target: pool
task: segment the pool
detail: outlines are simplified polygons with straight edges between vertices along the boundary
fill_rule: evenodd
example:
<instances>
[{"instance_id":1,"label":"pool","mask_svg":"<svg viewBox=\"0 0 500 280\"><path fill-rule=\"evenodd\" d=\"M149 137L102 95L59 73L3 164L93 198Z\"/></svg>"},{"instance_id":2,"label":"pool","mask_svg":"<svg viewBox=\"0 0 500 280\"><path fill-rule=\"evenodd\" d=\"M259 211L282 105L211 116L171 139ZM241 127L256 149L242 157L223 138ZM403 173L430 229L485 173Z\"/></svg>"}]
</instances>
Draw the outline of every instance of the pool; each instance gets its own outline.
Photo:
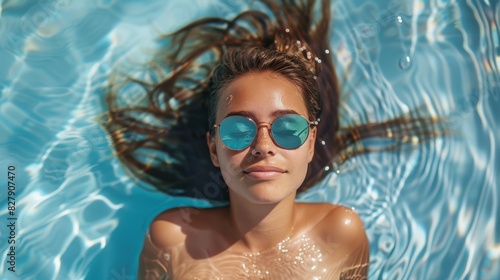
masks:
<instances>
[{"instance_id":1,"label":"pool","mask_svg":"<svg viewBox=\"0 0 500 280\"><path fill-rule=\"evenodd\" d=\"M370 279L500 279L500 195L498 178L500 174L500 4L496 1L394 1L336 0L333 4L334 25L332 43L339 75L344 78L343 124L388 118L423 106L434 115L449 117L451 126L458 132L457 136L440 138L407 151L365 155L354 158L297 200L310 202L325 201L354 207L362 217L370 240ZM111 149L109 139L95 120L105 109L102 97L110 74L117 70L136 74L158 47L154 41L158 34L171 31L194 19L210 15L230 17L249 5L250 0L149 1L147 5L138 0L101 0L83 1L70 0L8 1L0 1L0 93L0 172L1 176L0 273L2 279L135 279L138 256L148 224L156 214L165 209L183 205L209 206L209 202L165 196L136 186L121 168Z\"/></svg>"}]
</instances>

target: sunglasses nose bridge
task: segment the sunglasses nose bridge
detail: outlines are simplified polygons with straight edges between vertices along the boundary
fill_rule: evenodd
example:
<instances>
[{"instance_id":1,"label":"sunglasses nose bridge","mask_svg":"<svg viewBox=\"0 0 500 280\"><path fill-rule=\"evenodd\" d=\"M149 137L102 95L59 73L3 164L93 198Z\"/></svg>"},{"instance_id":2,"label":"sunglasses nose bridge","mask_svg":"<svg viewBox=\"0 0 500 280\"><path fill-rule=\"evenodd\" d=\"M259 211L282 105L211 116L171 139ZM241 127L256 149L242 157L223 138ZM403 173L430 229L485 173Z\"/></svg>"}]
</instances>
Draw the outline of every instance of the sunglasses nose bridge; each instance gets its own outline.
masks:
<instances>
[{"instance_id":1,"label":"sunglasses nose bridge","mask_svg":"<svg viewBox=\"0 0 500 280\"><path fill-rule=\"evenodd\" d=\"M252 154L255 155L274 154L276 148L271 131L271 124L269 123L259 122L261 123L256 124L257 128L256 134L253 142L251 148ZM264 130L261 128L267 128L267 132Z\"/></svg>"},{"instance_id":2,"label":"sunglasses nose bridge","mask_svg":"<svg viewBox=\"0 0 500 280\"><path fill-rule=\"evenodd\" d=\"M256 124L257 129L255 137L254 142L259 142L263 140L266 142L268 141L275 145L274 140L272 133L272 123L262 122ZM265 131L261 128L266 128L266 131Z\"/></svg>"},{"instance_id":3,"label":"sunglasses nose bridge","mask_svg":"<svg viewBox=\"0 0 500 280\"><path fill-rule=\"evenodd\" d=\"M261 127L266 127L268 130L269 132L271 129L271 124L269 123L264 122L260 122L256 124L257 128L257 131L259 131Z\"/></svg>"},{"instance_id":4,"label":"sunglasses nose bridge","mask_svg":"<svg viewBox=\"0 0 500 280\"><path fill-rule=\"evenodd\" d=\"M269 123L261 122L256 124L256 133L255 140L258 140L262 136L264 135L265 136L272 137L271 132L271 124ZM263 132L261 128L266 128L267 130L267 134L264 132ZM261 134L262 132L264 134L262 135Z\"/></svg>"}]
</instances>

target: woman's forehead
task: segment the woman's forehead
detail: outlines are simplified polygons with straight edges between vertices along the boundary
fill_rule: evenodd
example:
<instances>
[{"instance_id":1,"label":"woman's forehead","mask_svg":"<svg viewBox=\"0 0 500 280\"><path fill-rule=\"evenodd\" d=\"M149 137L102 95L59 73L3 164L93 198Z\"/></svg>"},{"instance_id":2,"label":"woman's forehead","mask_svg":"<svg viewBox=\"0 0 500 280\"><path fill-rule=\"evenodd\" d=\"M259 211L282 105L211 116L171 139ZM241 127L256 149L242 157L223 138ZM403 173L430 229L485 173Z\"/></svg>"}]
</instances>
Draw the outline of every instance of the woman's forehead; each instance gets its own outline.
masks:
<instances>
[{"instance_id":1,"label":"woman's forehead","mask_svg":"<svg viewBox=\"0 0 500 280\"><path fill-rule=\"evenodd\" d=\"M303 115L307 116L307 110L303 96L298 87L287 79L275 74L271 75L266 72L261 73L255 73L247 74L231 82L227 88L221 92L217 113L217 119L222 120L226 115L236 111L242 111L249 112L258 117L270 117L276 114L277 111L291 110Z\"/></svg>"}]
</instances>

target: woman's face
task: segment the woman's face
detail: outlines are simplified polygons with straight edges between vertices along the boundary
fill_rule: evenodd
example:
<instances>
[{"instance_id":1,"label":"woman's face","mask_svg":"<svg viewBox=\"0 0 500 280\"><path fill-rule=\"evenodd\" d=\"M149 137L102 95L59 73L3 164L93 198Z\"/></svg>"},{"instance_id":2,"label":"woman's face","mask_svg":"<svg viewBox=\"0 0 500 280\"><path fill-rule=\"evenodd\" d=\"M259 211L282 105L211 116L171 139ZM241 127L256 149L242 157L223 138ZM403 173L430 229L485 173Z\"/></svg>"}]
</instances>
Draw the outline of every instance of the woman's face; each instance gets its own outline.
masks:
<instances>
[{"instance_id":1,"label":"woman's face","mask_svg":"<svg viewBox=\"0 0 500 280\"><path fill-rule=\"evenodd\" d=\"M302 183L306 175L308 163L312 160L317 127L311 127L309 135L304 144L297 149L289 150L278 147L273 141L270 135L270 127L259 123L271 123L282 114L296 113L308 118L308 113L301 93L295 85L283 77L271 72L263 72L261 73L248 73L234 80L221 94L216 115L216 123L219 124L227 115L240 115L251 118L258 126L257 135L250 146L240 151L231 150L224 145L220 138L217 128L213 138L207 137L212 162L221 169L222 175L232 194L254 203L276 203L294 194Z\"/></svg>"}]
</instances>

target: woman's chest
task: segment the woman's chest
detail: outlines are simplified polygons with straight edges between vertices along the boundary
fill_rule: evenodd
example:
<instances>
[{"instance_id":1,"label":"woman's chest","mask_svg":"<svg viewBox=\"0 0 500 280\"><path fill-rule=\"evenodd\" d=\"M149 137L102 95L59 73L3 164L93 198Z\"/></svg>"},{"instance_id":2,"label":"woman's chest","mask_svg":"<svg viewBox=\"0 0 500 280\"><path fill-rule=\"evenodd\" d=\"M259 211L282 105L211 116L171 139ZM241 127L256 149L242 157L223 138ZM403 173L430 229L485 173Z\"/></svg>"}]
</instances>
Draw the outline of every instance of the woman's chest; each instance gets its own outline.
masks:
<instances>
[{"instance_id":1,"label":"woman's chest","mask_svg":"<svg viewBox=\"0 0 500 280\"><path fill-rule=\"evenodd\" d=\"M232 253L224 252L216 256L209 258L196 260L191 258L187 251L181 250L172 256L172 279L275 279L335 279L330 276L337 270L327 262L329 250L304 235L296 240L284 242L275 247L259 253Z\"/></svg>"}]
</instances>

